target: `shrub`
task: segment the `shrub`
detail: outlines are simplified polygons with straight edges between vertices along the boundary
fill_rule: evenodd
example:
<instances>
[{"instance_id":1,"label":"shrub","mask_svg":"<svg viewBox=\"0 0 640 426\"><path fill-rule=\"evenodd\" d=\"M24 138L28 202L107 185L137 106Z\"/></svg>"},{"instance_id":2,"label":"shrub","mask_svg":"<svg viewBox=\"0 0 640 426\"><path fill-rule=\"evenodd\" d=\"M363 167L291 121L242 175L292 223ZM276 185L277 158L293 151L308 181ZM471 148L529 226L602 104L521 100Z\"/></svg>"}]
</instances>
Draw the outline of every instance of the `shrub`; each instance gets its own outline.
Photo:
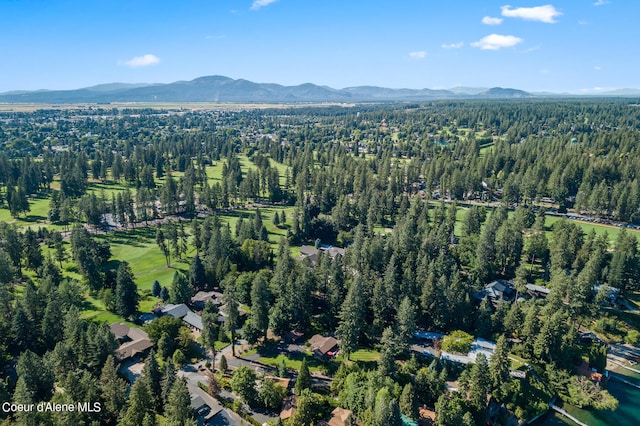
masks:
<instances>
[{"instance_id":1,"label":"shrub","mask_svg":"<svg viewBox=\"0 0 640 426\"><path fill-rule=\"evenodd\" d=\"M473 336L465 332L460 330L456 330L447 336L443 337L441 346L442 350L448 352L463 353L465 354L469 352L474 338Z\"/></svg>"}]
</instances>

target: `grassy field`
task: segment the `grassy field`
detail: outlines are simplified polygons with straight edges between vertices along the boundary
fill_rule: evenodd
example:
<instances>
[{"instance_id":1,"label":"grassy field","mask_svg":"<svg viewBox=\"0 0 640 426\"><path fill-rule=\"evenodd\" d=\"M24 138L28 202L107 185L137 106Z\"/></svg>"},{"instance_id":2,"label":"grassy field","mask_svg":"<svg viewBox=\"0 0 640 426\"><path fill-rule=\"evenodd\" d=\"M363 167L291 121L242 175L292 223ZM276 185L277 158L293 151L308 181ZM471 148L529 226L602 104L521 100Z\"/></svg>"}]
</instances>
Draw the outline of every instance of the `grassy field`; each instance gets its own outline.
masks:
<instances>
[{"instance_id":1,"label":"grassy field","mask_svg":"<svg viewBox=\"0 0 640 426\"><path fill-rule=\"evenodd\" d=\"M581 227L586 236L593 230L598 235L602 235L606 233L611 244L615 242L622 228L610 225L601 224L589 222L571 220L571 222L576 224ZM553 225L562 218L551 216L547 216L545 222L545 227L551 230ZM633 229L626 229L630 234L640 237L640 231Z\"/></svg>"},{"instance_id":2,"label":"grassy field","mask_svg":"<svg viewBox=\"0 0 640 426\"><path fill-rule=\"evenodd\" d=\"M274 356L261 356L258 360L258 362L275 367L279 366L283 361L288 369L300 370L303 358L306 358L307 364L311 372L323 371L325 367L324 363L312 357L308 354L293 353L288 355L281 354Z\"/></svg>"},{"instance_id":3,"label":"grassy field","mask_svg":"<svg viewBox=\"0 0 640 426\"><path fill-rule=\"evenodd\" d=\"M350 355L350 360L356 362L371 362L378 361L380 354L378 351L374 350L365 349L361 349L354 352Z\"/></svg>"}]
</instances>

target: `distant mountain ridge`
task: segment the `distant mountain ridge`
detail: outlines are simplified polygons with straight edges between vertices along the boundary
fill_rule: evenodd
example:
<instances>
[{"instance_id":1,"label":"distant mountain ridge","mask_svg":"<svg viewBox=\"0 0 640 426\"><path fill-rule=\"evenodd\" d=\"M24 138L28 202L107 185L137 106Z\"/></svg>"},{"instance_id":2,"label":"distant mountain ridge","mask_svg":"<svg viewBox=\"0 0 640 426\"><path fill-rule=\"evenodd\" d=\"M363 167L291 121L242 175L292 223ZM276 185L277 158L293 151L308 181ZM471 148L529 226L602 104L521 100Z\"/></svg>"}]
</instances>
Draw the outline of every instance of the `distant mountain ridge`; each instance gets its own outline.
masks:
<instances>
[{"instance_id":1,"label":"distant mountain ridge","mask_svg":"<svg viewBox=\"0 0 640 426\"><path fill-rule=\"evenodd\" d=\"M178 81L166 84L146 84L110 83L72 90L13 91L0 94L0 103L103 103L126 102L218 102L241 103L356 102L404 101L419 101L441 99L474 98L533 98L533 94L517 89L495 87L489 88L456 87L450 90L418 89L397 89L372 86L361 86L338 89L307 83L295 86L287 86L271 83L257 83L243 79L234 79L222 76L205 76L189 81Z\"/></svg>"}]
</instances>

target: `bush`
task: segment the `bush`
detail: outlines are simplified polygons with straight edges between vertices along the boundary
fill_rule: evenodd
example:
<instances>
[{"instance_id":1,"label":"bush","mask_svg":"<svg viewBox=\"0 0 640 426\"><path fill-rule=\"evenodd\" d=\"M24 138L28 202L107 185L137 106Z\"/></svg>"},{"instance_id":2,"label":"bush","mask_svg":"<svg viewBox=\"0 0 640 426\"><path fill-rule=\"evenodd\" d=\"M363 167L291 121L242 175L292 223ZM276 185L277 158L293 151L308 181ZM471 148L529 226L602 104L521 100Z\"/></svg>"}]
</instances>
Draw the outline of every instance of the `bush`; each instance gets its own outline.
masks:
<instances>
[{"instance_id":1,"label":"bush","mask_svg":"<svg viewBox=\"0 0 640 426\"><path fill-rule=\"evenodd\" d=\"M630 344L635 345L637 345L640 341L640 332L637 330L633 329L628 331L625 337L625 341Z\"/></svg>"},{"instance_id":2,"label":"bush","mask_svg":"<svg viewBox=\"0 0 640 426\"><path fill-rule=\"evenodd\" d=\"M465 332L460 330L456 330L442 339L441 347L443 351L450 352L461 353L465 354L469 352L474 338L473 336Z\"/></svg>"}]
</instances>

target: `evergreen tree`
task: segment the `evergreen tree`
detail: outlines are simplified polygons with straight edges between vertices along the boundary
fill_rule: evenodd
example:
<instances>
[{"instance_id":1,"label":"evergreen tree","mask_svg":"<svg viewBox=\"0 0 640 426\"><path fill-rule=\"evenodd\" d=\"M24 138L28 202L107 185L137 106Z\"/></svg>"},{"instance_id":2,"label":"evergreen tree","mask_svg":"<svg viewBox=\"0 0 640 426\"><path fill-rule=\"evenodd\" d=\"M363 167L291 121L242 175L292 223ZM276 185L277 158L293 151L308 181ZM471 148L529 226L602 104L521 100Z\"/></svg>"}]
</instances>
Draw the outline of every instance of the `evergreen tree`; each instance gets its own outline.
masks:
<instances>
[{"instance_id":1,"label":"evergreen tree","mask_svg":"<svg viewBox=\"0 0 640 426\"><path fill-rule=\"evenodd\" d=\"M415 397L414 389L412 383L407 383L403 388L402 393L400 397L399 406L401 413L411 419L415 420L419 419L419 415L418 408Z\"/></svg>"},{"instance_id":2,"label":"evergreen tree","mask_svg":"<svg viewBox=\"0 0 640 426\"><path fill-rule=\"evenodd\" d=\"M163 403L166 406L168 403L170 393L174 383L177 378L176 370L174 366L170 360L164 364L163 373L161 381L161 395Z\"/></svg>"},{"instance_id":3,"label":"evergreen tree","mask_svg":"<svg viewBox=\"0 0 640 426\"><path fill-rule=\"evenodd\" d=\"M163 286L161 290L159 295L159 299L165 302L169 301L170 296L169 289L165 286Z\"/></svg>"},{"instance_id":4,"label":"evergreen tree","mask_svg":"<svg viewBox=\"0 0 640 426\"><path fill-rule=\"evenodd\" d=\"M118 376L116 363L112 355L109 355L102 369L100 377L101 400L103 401L104 416L108 424L113 424L124 407L127 401L126 397L127 383Z\"/></svg>"},{"instance_id":5,"label":"evergreen tree","mask_svg":"<svg viewBox=\"0 0 640 426\"><path fill-rule=\"evenodd\" d=\"M340 344L341 349L347 354L347 359L349 359L350 354L356 350L358 346L358 341L363 325L365 310L365 299L363 286L360 276L356 276L348 291L347 296L342 306L340 313L340 323L336 331Z\"/></svg>"},{"instance_id":6,"label":"evergreen tree","mask_svg":"<svg viewBox=\"0 0 640 426\"><path fill-rule=\"evenodd\" d=\"M118 268L116 280L115 301L115 309L117 314L126 318L134 314L137 310L139 301L139 297L135 283L133 273L128 263L123 261Z\"/></svg>"},{"instance_id":7,"label":"evergreen tree","mask_svg":"<svg viewBox=\"0 0 640 426\"><path fill-rule=\"evenodd\" d=\"M156 413L160 413L163 405L161 379L161 373L155 356L155 352L152 348L148 356L143 369L142 374L143 379L147 382L147 386L149 390L154 409Z\"/></svg>"},{"instance_id":8,"label":"evergreen tree","mask_svg":"<svg viewBox=\"0 0 640 426\"><path fill-rule=\"evenodd\" d=\"M175 270L171 287L169 291L169 298L170 302L174 304L189 303L194 294L193 289L189 283L187 278L181 273Z\"/></svg>"},{"instance_id":9,"label":"evergreen tree","mask_svg":"<svg viewBox=\"0 0 640 426\"><path fill-rule=\"evenodd\" d=\"M226 357L223 355L221 355L219 363L219 368L221 372L226 373L226 371L228 367Z\"/></svg>"},{"instance_id":10,"label":"evergreen tree","mask_svg":"<svg viewBox=\"0 0 640 426\"><path fill-rule=\"evenodd\" d=\"M506 339L504 335L500 335L497 341L495 350L489 362L489 368L492 384L492 388L497 391L493 394L503 399L506 395L502 391L504 385L507 384L510 378L509 374L510 368L509 350L508 348Z\"/></svg>"},{"instance_id":11,"label":"evergreen tree","mask_svg":"<svg viewBox=\"0 0 640 426\"><path fill-rule=\"evenodd\" d=\"M162 289L160 284L158 280L154 280L152 287L151 294L155 297L159 297L161 293Z\"/></svg>"},{"instance_id":12,"label":"evergreen tree","mask_svg":"<svg viewBox=\"0 0 640 426\"><path fill-rule=\"evenodd\" d=\"M134 383L129 394L126 410L121 415L119 423L119 426L138 426L143 424L146 416L155 419L155 415L151 395L146 381L139 377Z\"/></svg>"},{"instance_id":13,"label":"evergreen tree","mask_svg":"<svg viewBox=\"0 0 640 426\"><path fill-rule=\"evenodd\" d=\"M212 302L208 301L205 306L201 316L203 325L202 335L203 345L212 352L213 358L215 360L215 344L219 332L218 329L218 318L219 314L218 309Z\"/></svg>"},{"instance_id":14,"label":"evergreen tree","mask_svg":"<svg viewBox=\"0 0 640 426\"><path fill-rule=\"evenodd\" d=\"M230 285L225 291L223 295L223 300L225 304L225 310L226 318L225 327L231 335L232 354L235 358L235 344L236 330L239 324L239 316L238 307L239 305L235 293Z\"/></svg>"},{"instance_id":15,"label":"evergreen tree","mask_svg":"<svg viewBox=\"0 0 640 426\"><path fill-rule=\"evenodd\" d=\"M297 400L297 408L291 419L291 424L294 426L310 426L315 424L321 407L322 401L321 397L307 389L301 392L301 394Z\"/></svg>"},{"instance_id":16,"label":"evergreen tree","mask_svg":"<svg viewBox=\"0 0 640 426\"><path fill-rule=\"evenodd\" d=\"M23 239L24 254L24 258L26 262L26 267L34 271L38 271L38 270L42 265L44 260L38 239L37 235L34 231L29 228L26 229Z\"/></svg>"},{"instance_id":17,"label":"evergreen tree","mask_svg":"<svg viewBox=\"0 0 640 426\"><path fill-rule=\"evenodd\" d=\"M487 396L491 388L491 378L488 365L487 360L484 354L479 354L471 370L469 385L469 403L477 415L475 420L482 420L484 416L484 412L487 405Z\"/></svg>"},{"instance_id":18,"label":"evergreen tree","mask_svg":"<svg viewBox=\"0 0 640 426\"><path fill-rule=\"evenodd\" d=\"M405 297L399 305L397 317L397 332L396 330L398 349L399 353L404 353L409 349L409 345L414 334L416 326L415 312L413 307L409 298Z\"/></svg>"},{"instance_id":19,"label":"evergreen tree","mask_svg":"<svg viewBox=\"0 0 640 426\"><path fill-rule=\"evenodd\" d=\"M186 379L181 377L175 381L171 389L165 410L167 421L169 425L182 426L191 425L193 422L193 418L190 395L187 386Z\"/></svg>"},{"instance_id":20,"label":"evergreen tree","mask_svg":"<svg viewBox=\"0 0 640 426\"><path fill-rule=\"evenodd\" d=\"M204 266L198 254L196 254L193 259L190 267L189 274L189 285L196 291L206 290L207 286L206 275Z\"/></svg>"},{"instance_id":21,"label":"evergreen tree","mask_svg":"<svg viewBox=\"0 0 640 426\"><path fill-rule=\"evenodd\" d=\"M306 357L304 357L302 361L300 369L296 380L295 387L295 392L297 395L301 395L302 390L307 389L311 389L311 378L309 370L307 364Z\"/></svg>"},{"instance_id":22,"label":"evergreen tree","mask_svg":"<svg viewBox=\"0 0 640 426\"><path fill-rule=\"evenodd\" d=\"M261 332L262 336L266 339L269 322L269 301L271 297L268 286L268 284L263 274L257 274L252 283L251 294L251 317L254 327Z\"/></svg>"}]
</instances>

